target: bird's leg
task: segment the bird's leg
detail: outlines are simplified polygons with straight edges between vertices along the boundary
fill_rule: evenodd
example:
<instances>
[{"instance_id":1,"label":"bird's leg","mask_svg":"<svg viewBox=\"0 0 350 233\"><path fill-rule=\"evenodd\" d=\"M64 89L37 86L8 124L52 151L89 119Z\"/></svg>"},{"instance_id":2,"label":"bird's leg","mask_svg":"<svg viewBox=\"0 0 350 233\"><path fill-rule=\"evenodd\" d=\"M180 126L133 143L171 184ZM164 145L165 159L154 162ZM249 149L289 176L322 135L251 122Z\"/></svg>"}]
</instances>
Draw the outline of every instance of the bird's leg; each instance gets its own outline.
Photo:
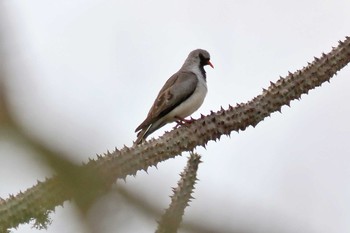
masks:
<instances>
[{"instance_id":1,"label":"bird's leg","mask_svg":"<svg viewBox=\"0 0 350 233\"><path fill-rule=\"evenodd\" d=\"M189 119L189 120L187 119L175 116L175 119L177 119L175 122L178 124L173 128L178 128L179 126L186 125L190 124L194 122L194 119Z\"/></svg>"}]
</instances>

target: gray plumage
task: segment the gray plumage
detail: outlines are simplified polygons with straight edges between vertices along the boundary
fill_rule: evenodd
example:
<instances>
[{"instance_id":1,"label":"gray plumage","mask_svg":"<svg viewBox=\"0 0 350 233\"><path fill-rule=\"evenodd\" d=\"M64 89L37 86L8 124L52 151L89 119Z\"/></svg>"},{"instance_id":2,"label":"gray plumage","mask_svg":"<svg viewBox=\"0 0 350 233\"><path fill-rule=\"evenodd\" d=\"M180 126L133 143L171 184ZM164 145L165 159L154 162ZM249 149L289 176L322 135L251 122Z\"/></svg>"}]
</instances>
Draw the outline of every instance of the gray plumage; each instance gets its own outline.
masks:
<instances>
[{"instance_id":1,"label":"gray plumage","mask_svg":"<svg viewBox=\"0 0 350 233\"><path fill-rule=\"evenodd\" d=\"M179 120L181 121L186 117L190 115L198 109L202 104L207 93L206 76L204 66L207 65L213 66L210 62L210 55L206 50L198 49L191 52L188 56L180 70L170 77L161 89L148 114L145 120L136 128L135 132L138 132L137 137L136 144L140 144L142 142L152 133L166 124L172 122Z\"/></svg>"}]
</instances>

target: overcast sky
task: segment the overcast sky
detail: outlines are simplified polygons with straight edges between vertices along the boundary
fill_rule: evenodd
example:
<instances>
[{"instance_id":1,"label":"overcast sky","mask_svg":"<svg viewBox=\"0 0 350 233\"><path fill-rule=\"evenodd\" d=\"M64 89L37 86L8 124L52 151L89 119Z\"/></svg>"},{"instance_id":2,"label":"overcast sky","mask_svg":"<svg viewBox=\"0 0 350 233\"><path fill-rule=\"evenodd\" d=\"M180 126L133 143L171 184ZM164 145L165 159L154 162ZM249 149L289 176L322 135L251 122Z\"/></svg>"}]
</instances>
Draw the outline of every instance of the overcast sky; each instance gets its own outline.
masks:
<instances>
[{"instance_id":1,"label":"overcast sky","mask_svg":"<svg viewBox=\"0 0 350 233\"><path fill-rule=\"evenodd\" d=\"M11 99L17 119L30 132L55 147L75 155L71 159L79 163L116 146L131 145L136 136L134 130L145 117L159 90L167 79L179 69L190 51L197 48L209 50L215 69L207 68L208 94L203 105L193 117L252 99L273 81L306 65L323 52L328 52L341 40L350 35L350 0L296 1L183 1L94 1L90 0L56 1L38 0L34 1L2 0L1 17L8 57L6 62L11 76ZM253 232L345 233L350 231L350 148L349 144L350 132L350 69L348 65L333 79L283 109L252 128L238 134L233 132L231 138L223 137L218 143L210 142L206 149L198 148L203 160L199 167L199 180L194 195L195 199L185 213L185 221L205 222L217 226L225 225L230 232L237 229ZM8 141L3 137L0 146L0 197L26 189L50 174L49 169L43 168L27 150ZM170 195L186 162L187 154L159 164L158 170L151 169L148 174L140 171L136 177L128 177L125 187L138 193L162 209L167 207ZM57 207L57 212L51 215L53 221L47 232L86 232L86 228L76 220L74 207L66 202L65 208ZM136 215L125 220L128 224L119 232L153 232L156 227L155 220ZM95 223L101 233L115 232L102 224L112 225L117 217L105 214L105 222ZM29 233L43 232L24 225L13 231ZM175 125L170 125L154 133L155 138ZM105 209L112 209L116 203L112 201ZM101 214L109 212L101 207Z\"/></svg>"}]
</instances>

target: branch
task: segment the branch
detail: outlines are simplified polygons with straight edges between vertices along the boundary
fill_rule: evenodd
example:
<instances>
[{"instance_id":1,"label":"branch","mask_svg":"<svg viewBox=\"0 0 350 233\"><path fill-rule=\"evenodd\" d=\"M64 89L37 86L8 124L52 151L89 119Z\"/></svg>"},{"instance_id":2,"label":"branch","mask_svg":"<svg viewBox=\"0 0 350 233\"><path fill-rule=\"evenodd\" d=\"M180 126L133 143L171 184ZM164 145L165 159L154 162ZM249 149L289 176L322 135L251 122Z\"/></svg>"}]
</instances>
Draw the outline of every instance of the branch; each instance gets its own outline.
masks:
<instances>
[{"instance_id":1,"label":"branch","mask_svg":"<svg viewBox=\"0 0 350 233\"><path fill-rule=\"evenodd\" d=\"M166 133L157 140L153 139L135 147L125 147L120 150L116 149L113 153L108 152L102 156L92 159L86 164L82 166L84 171L91 172L98 175L104 183L103 187L112 185L119 178L124 178L128 175L134 175L140 170L146 170L151 166L155 166L160 162L179 155L185 151L192 151L198 146L204 146L211 140L217 141L223 135L229 135L233 131L245 130L249 125L254 127L272 113L281 110L282 106L289 105L292 100L299 99L302 94L306 94L311 90L330 80L336 73L350 62L350 37L347 38L342 42L328 54L323 54L321 58L316 58L305 67L280 79L275 83L271 83L270 87L261 94L244 104L238 104L234 107L230 106L227 110L222 109L216 112L211 112L208 116L203 116L189 126L181 127ZM56 185L45 191L40 187L55 181L56 177L48 180L16 196L0 201L0 230L15 227L31 218L46 214L45 210L49 210L69 199L75 197L74 192L69 192L59 196L62 186ZM42 209L31 209L26 207L35 205L39 199ZM87 186L91 182L88 178L79 180ZM87 193L89 198L94 199L93 195ZM21 210L26 209L25 213Z\"/></svg>"},{"instance_id":2,"label":"branch","mask_svg":"<svg viewBox=\"0 0 350 233\"><path fill-rule=\"evenodd\" d=\"M197 180L197 174L198 166L200 162L200 155L195 153L191 153L191 154L186 167L184 171L180 174L181 178L179 182L177 187L172 189L174 193L171 197L171 203L167 210L162 216L157 228L156 233L176 233L180 225L185 209L189 204L190 200L193 198L191 194L193 193L194 187Z\"/></svg>"},{"instance_id":3,"label":"branch","mask_svg":"<svg viewBox=\"0 0 350 233\"><path fill-rule=\"evenodd\" d=\"M311 90L330 80L336 73L350 62L350 37L346 37L346 41L342 42L328 54L323 54L321 58L316 58L304 68L293 73L289 72L288 76L284 78L281 77L276 83L271 82L270 86L267 90L263 88L263 93L254 98L247 103L242 104L238 104L234 107L230 106L227 110L222 109L216 112L211 112L208 116L203 116L188 126L184 126L166 133L156 140L152 139L142 144L131 148L125 147L120 150L116 149L113 153L109 152L103 156L98 156L98 159L90 161L89 165L94 167L102 172L109 178L111 183L118 178L124 178L128 175L135 175L139 170L143 170L147 171L148 167L155 166L160 162L176 156L185 151L193 151L196 147L201 145L205 147L208 142L212 140L216 141L223 135L230 135L233 130L237 132L245 130L249 126L255 126L273 113L281 110L282 106L289 105L292 100L299 99L302 94L306 94Z\"/></svg>"}]
</instances>

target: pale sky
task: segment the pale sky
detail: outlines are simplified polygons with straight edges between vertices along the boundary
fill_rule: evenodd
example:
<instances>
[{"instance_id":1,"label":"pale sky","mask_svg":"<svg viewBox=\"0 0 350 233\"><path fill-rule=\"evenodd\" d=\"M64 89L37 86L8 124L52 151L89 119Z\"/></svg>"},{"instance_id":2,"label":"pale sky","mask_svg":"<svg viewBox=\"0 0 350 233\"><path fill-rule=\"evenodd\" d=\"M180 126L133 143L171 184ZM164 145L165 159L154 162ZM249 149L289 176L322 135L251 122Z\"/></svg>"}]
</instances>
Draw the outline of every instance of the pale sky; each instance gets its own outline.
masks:
<instances>
[{"instance_id":1,"label":"pale sky","mask_svg":"<svg viewBox=\"0 0 350 233\"><path fill-rule=\"evenodd\" d=\"M194 114L194 118L229 105L248 101L257 95L273 81L306 65L323 52L328 52L341 40L350 35L350 0L298 1L177 1L170 2L157 0L151 1L44 1L2 0L1 24L7 33L4 39L8 53L7 63L11 77L11 102L15 108L15 115L28 131L57 148L75 155L71 159L80 163L114 148L132 144L136 137L134 130L145 117L159 90L167 79L179 69L190 51L199 48L209 50L215 69L207 68L208 94L202 107ZM239 230L249 232L345 233L350 231L350 145L350 104L350 69L348 65L334 78L287 107L283 107L282 113L275 113L253 128L208 144L207 149L197 148L203 160L199 167L199 178L191 205L186 210L184 219L226 227L228 231ZM51 174L27 150L3 139L0 143L0 197L5 198L10 194L23 191ZM148 174L140 171L136 177L128 177L124 186L163 209L170 203L171 187L175 187L187 159L186 154L160 164ZM88 232L76 216L74 206L66 202L65 208L58 207L47 232ZM134 215L120 215L128 223L118 232L154 232L156 225L155 219ZM115 232L115 228L106 227L120 224L113 209L121 207L114 200L107 200L108 205L101 205L99 211L107 216L94 226L101 233ZM31 225L21 225L15 232L33 233L46 231L31 229ZM159 130L151 136L157 137L174 126L173 124ZM137 212L124 206L128 213Z\"/></svg>"}]
</instances>

